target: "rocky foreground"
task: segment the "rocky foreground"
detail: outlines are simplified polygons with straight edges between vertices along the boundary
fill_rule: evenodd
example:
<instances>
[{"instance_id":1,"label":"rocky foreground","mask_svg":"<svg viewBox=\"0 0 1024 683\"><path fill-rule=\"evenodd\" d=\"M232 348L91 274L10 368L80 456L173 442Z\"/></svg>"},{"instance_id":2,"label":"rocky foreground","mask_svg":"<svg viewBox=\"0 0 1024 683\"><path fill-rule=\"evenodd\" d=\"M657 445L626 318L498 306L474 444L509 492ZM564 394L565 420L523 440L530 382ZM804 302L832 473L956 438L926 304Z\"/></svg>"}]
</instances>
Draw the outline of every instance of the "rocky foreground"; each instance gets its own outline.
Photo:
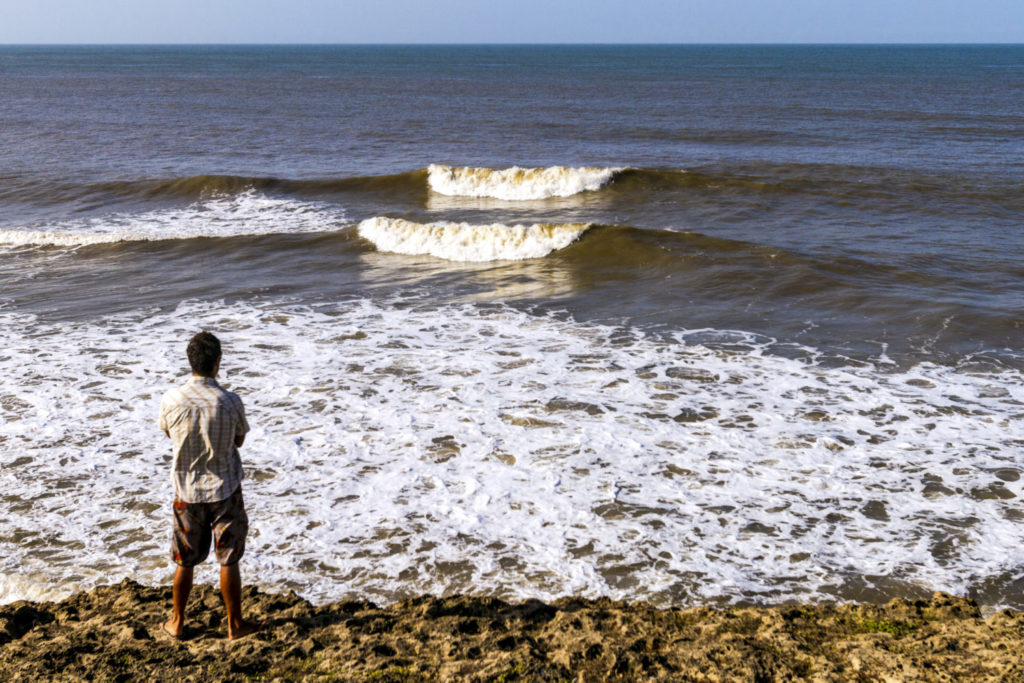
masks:
<instances>
[{"instance_id":1,"label":"rocky foreground","mask_svg":"<svg viewBox=\"0 0 1024 683\"><path fill-rule=\"evenodd\" d=\"M248 616L266 621L262 632L236 641L228 641L220 596L212 586L196 586L190 606L190 626L182 640L173 640L159 629L169 610L170 588L148 588L128 580L55 603L19 602L0 607L0 680L164 680L187 681L248 680L414 681L427 680L488 681L788 681L1024 681L1024 613L1002 612L983 619L974 602L938 593L927 601L894 600L884 606L859 605L668 609L605 600L562 599L549 605L535 600L515 605L488 597L415 598L383 609L366 602L342 602L315 607L294 594L282 595L247 589L244 602Z\"/></svg>"}]
</instances>

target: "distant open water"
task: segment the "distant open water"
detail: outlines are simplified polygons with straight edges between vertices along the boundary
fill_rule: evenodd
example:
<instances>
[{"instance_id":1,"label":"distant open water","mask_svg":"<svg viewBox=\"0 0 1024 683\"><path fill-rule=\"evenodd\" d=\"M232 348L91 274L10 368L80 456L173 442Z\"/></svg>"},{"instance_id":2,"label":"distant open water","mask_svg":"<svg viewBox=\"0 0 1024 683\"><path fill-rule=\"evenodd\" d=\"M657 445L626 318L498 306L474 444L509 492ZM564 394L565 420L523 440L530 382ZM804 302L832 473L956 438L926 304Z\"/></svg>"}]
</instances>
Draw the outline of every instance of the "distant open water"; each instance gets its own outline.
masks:
<instances>
[{"instance_id":1,"label":"distant open water","mask_svg":"<svg viewBox=\"0 0 1024 683\"><path fill-rule=\"evenodd\" d=\"M245 399L254 431L243 450L253 530L244 565L249 579L323 600L355 595L385 601L427 591L549 598L569 592L682 604L800 599L884 600L945 590L973 596L987 606L1024 608L1024 136L1024 47L503 47L3 47L0 59L0 600L54 596L125 576L156 583L168 580L169 444L154 426L159 396L185 376L183 344L200 327L218 332L226 346L223 382Z\"/></svg>"}]
</instances>

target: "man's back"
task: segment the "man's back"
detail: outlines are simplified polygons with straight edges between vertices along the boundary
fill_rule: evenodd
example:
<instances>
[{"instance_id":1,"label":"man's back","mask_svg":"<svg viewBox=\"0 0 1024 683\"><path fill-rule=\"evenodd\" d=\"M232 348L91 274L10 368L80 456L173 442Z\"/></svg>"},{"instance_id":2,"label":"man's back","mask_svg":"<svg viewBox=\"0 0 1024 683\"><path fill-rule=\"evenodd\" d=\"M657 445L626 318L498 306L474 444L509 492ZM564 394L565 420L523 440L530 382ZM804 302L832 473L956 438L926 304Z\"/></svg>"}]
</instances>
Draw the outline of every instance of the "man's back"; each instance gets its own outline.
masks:
<instances>
[{"instance_id":1,"label":"man's back","mask_svg":"<svg viewBox=\"0 0 1024 683\"><path fill-rule=\"evenodd\" d=\"M236 394L225 390L211 377L193 376L185 385L167 391L161 403L159 425L172 439L174 447L172 474L176 498L186 502L212 502L227 499L239 485L243 476L241 463L235 440L249 430L241 400Z\"/></svg>"}]
</instances>

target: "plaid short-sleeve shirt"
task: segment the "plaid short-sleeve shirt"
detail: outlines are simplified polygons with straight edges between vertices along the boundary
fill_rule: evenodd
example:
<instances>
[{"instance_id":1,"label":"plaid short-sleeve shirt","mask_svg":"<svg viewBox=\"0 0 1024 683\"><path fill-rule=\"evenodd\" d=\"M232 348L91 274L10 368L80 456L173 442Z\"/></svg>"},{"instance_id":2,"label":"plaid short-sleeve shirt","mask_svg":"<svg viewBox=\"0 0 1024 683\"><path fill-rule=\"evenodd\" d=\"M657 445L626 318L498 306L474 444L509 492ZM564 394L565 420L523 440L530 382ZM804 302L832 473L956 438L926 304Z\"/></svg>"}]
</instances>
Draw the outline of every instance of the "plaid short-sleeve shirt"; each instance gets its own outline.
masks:
<instances>
[{"instance_id":1,"label":"plaid short-sleeve shirt","mask_svg":"<svg viewBox=\"0 0 1024 683\"><path fill-rule=\"evenodd\" d=\"M162 399L158 423L159 427L170 435L173 445L172 479L176 500L192 503L209 503L227 499L238 488L244 475L235 438L249 431L241 399L235 393L224 390L213 378L193 376L185 385L169 390Z\"/></svg>"}]
</instances>

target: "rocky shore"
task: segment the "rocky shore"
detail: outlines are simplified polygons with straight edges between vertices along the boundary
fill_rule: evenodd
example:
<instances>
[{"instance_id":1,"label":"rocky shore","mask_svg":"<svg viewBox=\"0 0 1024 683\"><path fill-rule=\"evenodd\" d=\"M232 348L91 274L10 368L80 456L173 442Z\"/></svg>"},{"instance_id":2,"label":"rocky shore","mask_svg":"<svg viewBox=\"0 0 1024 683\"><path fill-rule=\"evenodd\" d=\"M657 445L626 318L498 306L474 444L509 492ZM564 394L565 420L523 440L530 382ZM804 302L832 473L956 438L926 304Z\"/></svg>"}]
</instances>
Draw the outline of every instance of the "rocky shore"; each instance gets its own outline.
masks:
<instances>
[{"instance_id":1,"label":"rocky shore","mask_svg":"<svg viewBox=\"0 0 1024 683\"><path fill-rule=\"evenodd\" d=\"M262 632L233 642L227 639L219 593L211 586L196 586L190 605L190 624L183 639L175 641L159 629L170 607L170 587L149 588L127 580L54 603L17 602L0 607L0 680L210 681L214 680L447 681L821 681L1024 681L1024 613L1004 611L984 618L973 601L938 593L926 601L894 600L884 606L844 605L669 609L606 600L562 599L550 604L530 600L519 605L482 597L419 597L383 608L355 601L314 606L294 594L271 594L248 588L244 600L247 615L265 622Z\"/></svg>"}]
</instances>

